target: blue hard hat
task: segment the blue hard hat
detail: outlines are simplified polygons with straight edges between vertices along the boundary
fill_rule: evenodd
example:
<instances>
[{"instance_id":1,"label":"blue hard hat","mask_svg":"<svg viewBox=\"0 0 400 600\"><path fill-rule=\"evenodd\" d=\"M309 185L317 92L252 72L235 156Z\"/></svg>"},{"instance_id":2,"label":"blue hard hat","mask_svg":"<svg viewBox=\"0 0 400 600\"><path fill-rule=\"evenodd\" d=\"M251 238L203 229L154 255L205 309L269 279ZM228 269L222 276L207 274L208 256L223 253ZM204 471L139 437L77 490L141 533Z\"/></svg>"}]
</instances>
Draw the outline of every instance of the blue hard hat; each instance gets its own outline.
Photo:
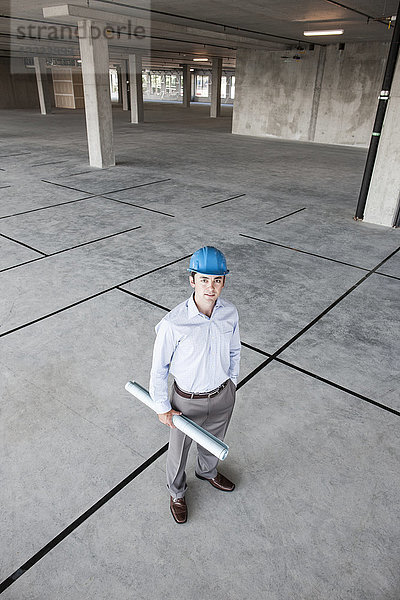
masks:
<instances>
[{"instance_id":1,"label":"blue hard hat","mask_svg":"<svg viewBox=\"0 0 400 600\"><path fill-rule=\"evenodd\" d=\"M221 251L214 247L209 246L205 246L196 251L191 257L188 271L198 272L207 275L225 275L230 272L227 268L225 256Z\"/></svg>"}]
</instances>

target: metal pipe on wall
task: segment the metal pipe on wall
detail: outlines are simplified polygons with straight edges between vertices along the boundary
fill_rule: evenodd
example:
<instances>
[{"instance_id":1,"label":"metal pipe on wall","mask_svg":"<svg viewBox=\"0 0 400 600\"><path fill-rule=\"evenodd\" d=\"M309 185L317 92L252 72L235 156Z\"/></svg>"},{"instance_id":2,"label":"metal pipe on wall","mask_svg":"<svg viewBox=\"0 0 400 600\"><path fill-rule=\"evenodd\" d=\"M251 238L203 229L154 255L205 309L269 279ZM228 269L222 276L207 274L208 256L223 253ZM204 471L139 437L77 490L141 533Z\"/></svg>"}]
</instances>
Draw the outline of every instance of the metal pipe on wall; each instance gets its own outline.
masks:
<instances>
[{"instance_id":1,"label":"metal pipe on wall","mask_svg":"<svg viewBox=\"0 0 400 600\"><path fill-rule=\"evenodd\" d=\"M379 99L378 107L368 153L362 182L357 205L356 213L354 218L359 220L363 219L369 189L373 172L382 129L386 112L387 104L390 96L390 92L397 61L399 51L400 33L400 2L399 2L395 25L388 57L382 88Z\"/></svg>"}]
</instances>

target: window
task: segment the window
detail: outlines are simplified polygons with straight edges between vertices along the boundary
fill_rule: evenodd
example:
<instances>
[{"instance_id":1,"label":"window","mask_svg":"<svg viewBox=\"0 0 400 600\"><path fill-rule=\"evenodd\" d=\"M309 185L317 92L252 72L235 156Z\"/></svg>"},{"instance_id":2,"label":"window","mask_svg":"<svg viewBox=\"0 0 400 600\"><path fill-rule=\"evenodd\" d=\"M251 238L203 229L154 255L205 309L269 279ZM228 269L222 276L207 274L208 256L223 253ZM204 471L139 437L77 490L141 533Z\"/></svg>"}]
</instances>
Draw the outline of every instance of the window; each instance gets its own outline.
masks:
<instances>
[{"instance_id":1,"label":"window","mask_svg":"<svg viewBox=\"0 0 400 600\"><path fill-rule=\"evenodd\" d=\"M209 76L207 75L196 75L196 79L195 94L198 97L208 97L209 95Z\"/></svg>"},{"instance_id":2,"label":"window","mask_svg":"<svg viewBox=\"0 0 400 600\"><path fill-rule=\"evenodd\" d=\"M227 86L227 78L226 76L222 76L221 79L221 98L225 99L226 98Z\"/></svg>"},{"instance_id":3,"label":"window","mask_svg":"<svg viewBox=\"0 0 400 600\"><path fill-rule=\"evenodd\" d=\"M231 79L231 99L234 99L235 97L235 76L232 76Z\"/></svg>"},{"instance_id":4,"label":"window","mask_svg":"<svg viewBox=\"0 0 400 600\"><path fill-rule=\"evenodd\" d=\"M109 70L110 91L111 97L111 101L114 102L118 102L119 100L118 78L117 69L113 68Z\"/></svg>"},{"instance_id":5,"label":"window","mask_svg":"<svg viewBox=\"0 0 400 600\"><path fill-rule=\"evenodd\" d=\"M166 93L168 94L172 94L177 93L178 81L178 77L175 75L166 75Z\"/></svg>"},{"instance_id":6,"label":"window","mask_svg":"<svg viewBox=\"0 0 400 600\"><path fill-rule=\"evenodd\" d=\"M156 95L160 95L161 91L161 75L151 73L151 93Z\"/></svg>"}]
</instances>

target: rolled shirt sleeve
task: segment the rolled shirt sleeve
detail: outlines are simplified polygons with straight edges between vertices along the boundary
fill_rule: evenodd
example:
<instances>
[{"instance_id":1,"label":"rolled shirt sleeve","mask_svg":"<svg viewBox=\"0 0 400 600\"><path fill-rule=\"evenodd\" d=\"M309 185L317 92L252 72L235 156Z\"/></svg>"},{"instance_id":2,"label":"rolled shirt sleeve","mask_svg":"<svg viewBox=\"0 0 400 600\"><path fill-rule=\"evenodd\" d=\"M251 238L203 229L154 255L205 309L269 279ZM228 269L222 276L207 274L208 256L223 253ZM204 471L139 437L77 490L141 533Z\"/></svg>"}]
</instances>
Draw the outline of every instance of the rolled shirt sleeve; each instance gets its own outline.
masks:
<instances>
[{"instance_id":1,"label":"rolled shirt sleeve","mask_svg":"<svg viewBox=\"0 0 400 600\"><path fill-rule=\"evenodd\" d=\"M231 340L230 349L230 363L229 376L232 381L236 386L238 381L240 360L241 345L239 328L238 315Z\"/></svg>"},{"instance_id":2,"label":"rolled shirt sleeve","mask_svg":"<svg viewBox=\"0 0 400 600\"><path fill-rule=\"evenodd\" d=\"M171 410L171 405L168 396L168 376L170 365L175 349L176 345L172 328L167 319L162 319L155 328L157 334L154 346L151 372L150 377L149 392L151 397L155 404L155 409L158 414L162 414Z\"/></svg>"}]
</instances>

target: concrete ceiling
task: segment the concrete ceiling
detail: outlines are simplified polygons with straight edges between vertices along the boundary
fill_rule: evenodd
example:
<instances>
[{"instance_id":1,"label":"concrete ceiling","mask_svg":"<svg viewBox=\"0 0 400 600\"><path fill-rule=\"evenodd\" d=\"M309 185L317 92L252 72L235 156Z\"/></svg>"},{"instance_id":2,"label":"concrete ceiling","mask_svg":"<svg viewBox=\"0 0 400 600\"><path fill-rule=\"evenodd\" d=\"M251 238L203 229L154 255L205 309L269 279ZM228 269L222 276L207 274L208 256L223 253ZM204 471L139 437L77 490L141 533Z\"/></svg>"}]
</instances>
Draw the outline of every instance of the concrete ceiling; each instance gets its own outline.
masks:
<instances>
[{"instance_id":1,"label":"concrete ceiling","mask_svg":"<svg viewBox=\"0 0 400 600\"><path fill-rule=\"evenodd\" d=\"M301 46L308 48L310 43L322 44L344 42L390 41L393 32L388 26L389 18L397 12L398 0L302 0L249 0L245 3L237 0L154 0L147 2L143 0L72 0L71 4L110 13L109 23L113 23L113 14L125 15L126 19L140 19L140 23L147 23L146 32L151 32L149 37L141 44L146 60L157 66L190 62L197 56L223 56L225 65L233 65L237 47L263 47L276 50L291 49ZM0 52L20 55L43 52L49 55L53 53L78 56L78 47L75 40L47 40L47 29L37 30L43 24L71 22L61 18L43 19L43 7L66 5L66 0L0 0ZM116 59L139 47L137 40L123 35L119 38L110 40L110 56ZM344 36L307 38L303 34L304 30L331 29L344 28ZM30 24L35 38L40 34L41 39L32 39L27 35L22 39L18 39L18 27L26 33Z\"/></svg>"}]
</instances>

